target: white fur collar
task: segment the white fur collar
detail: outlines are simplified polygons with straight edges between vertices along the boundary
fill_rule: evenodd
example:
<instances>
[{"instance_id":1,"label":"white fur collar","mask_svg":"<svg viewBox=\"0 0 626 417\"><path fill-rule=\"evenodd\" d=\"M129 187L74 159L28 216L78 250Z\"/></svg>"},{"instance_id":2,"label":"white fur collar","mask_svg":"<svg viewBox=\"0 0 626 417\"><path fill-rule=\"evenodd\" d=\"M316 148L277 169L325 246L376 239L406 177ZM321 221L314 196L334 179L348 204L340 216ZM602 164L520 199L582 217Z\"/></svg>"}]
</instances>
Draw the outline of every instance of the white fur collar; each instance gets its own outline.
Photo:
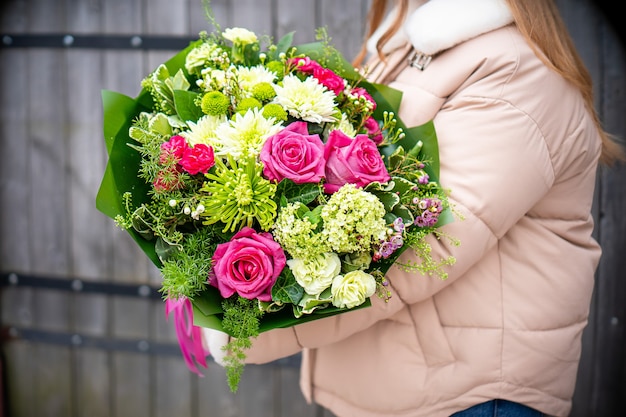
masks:
<instances>
[{"instance_id":1,"label":"white fur collar","mask_svg":"<svg viewBox=\"0 0 626 417\"><path fill-rule=\"evenodd\" d=\"M385 46L383 52L389 52L410 42L416 50L427 55L432 55L484 33L494 30L507 25L514 20L504 0L410 0L408 16L402 27ZM376 43L393 21L397 10L393 9L367 43L368 51L374 54Z\"/></svg>"}]
</instances>

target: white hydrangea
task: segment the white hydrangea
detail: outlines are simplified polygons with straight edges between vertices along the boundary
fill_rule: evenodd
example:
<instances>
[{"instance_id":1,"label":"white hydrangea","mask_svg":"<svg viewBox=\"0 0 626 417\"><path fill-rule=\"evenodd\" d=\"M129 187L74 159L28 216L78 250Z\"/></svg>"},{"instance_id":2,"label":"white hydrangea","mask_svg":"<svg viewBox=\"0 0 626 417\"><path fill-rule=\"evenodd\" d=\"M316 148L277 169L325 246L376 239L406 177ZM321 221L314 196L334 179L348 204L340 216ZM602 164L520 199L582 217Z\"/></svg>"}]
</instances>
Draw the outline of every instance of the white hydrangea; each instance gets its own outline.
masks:
<instances>
[{"instance_id":1,"label":"white hydrangea","mask_svg":"<svg viewBox=\"0 0 626 417\"><path fill-rule=\"evenodd\" d=\"M359 188L352 184L346 184L333 194L321 211L321 216L324 222L322 234L328 242L333 251L340 253L348 253L369 251L373 243L379 242L386 234L387 227L384 217L386 212L383 204L376 196Z\"/></svg>"}]
</instances>

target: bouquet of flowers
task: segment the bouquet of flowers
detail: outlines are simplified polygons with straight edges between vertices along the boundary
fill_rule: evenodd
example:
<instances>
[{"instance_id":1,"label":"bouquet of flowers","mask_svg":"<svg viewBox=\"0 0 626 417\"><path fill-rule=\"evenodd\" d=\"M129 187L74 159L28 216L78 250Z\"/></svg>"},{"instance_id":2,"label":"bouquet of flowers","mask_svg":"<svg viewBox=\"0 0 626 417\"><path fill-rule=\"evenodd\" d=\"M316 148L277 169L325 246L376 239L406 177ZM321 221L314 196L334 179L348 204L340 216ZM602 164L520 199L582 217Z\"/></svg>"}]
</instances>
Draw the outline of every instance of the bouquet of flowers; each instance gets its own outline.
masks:
<instances>
[{"instance_id":1,"label":"bouquet of flowers","mask_svg":"<svg viewBox=\"0 0 626 417\"><path fill-rule=\"evenodd\" d=\"M242 371L245 351L259 332L292 325L367 306L371 296L387 297L385 273L403 251L412 247L421 262L400 266L445 279L443 267L454 259L432 259L426 237L451 218L447 194L438 183L438 156L436 136L432 123L409 129L395 116L402 94L392 88L367 82L329 43L322 29L318 34L318 42L292 47L293 32L274 43L240 27L210 34L202 33L198 39L143 79L141 93L134 99L115 92L103 91L104 129L109 159L97 200L97 207L126 229L163 274L162 290L168 314L174 312L180 345L188 367L197 372L196 363L207 367L198 325L221 330L231 335L226 362L230 387L235 392Z\"/></svg>"}]
</instances>

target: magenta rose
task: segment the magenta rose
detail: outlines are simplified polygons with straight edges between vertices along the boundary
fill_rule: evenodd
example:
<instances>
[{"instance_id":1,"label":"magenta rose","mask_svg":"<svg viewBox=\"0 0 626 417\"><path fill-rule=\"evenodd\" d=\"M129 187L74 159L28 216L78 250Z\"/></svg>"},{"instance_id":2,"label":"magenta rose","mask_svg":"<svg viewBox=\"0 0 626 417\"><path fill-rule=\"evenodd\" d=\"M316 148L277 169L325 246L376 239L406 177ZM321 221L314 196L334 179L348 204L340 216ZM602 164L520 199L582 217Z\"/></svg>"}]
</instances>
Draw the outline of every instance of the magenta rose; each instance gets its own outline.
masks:
<instances>
[{"instance_id":1,"label":"magenta rose","mask_svg":"<svg viewBox=\"0 0 626 417\"><path fill-rule=\"evenodd\" d=\"M247 299L258 299L262 301L271 301L271 289L286 264L286 256L281 246L273 240L271 234L266 232L258 233L253 228L245 227L234 235L229 242L218 245L213 256L213 267L210 279L211 284L219 289L221 295L225 298L232 296L235 292L240 296Z\"/></svg>"},{"instance_id":2,"label":"magenta rose","mask_svg":"<svg viewBox=\"0 0 626 417\"><path fill-rule=\"evenodd\" d=\"M188 146L184 149L180 164L185 171L192 175L195 175L199 173L206 173L215 163L213 147L205 144L197 144L193 147Z\"/></svg>"},{"instance_id":3,"label":"magenta rose","mask_svg":"<svg viewBox=\"0 0 626 417\"><path fill-rule=\"evenodd\" d=\"M260 154L260 159L264 165L263 172L266 178L277 181L287 178L299 184L304 183L318 183L324 176L324 146L319 135L309 135L307 127L307 122L298 121L291 124L266 140Z\"/></svg>"},{"instance_id":4,"label":"magenta rose","mask_svg":"<svg viewBox=\"0 0 626 417\"><path fill-rule=\"evenodd\" d=\"M170 138L167 142L162 143L160 147L161 149L160 157L159 159L161 164L166 164L169 158L173 157L178 162L183 156L183 152L188 146L186 140L182 136L176 135Z\"/></svg>"},{"instance_id":5,"label":"magenta rose","mask_svg":"<svg viewBox=\"0 0 626 417\"><path fill-rule=\"evenodd\" d=\"M313 69L313 76L317 79L319 83L325 86L329 90L334 92L337 97L343 92L345 88L345 84L344 79L329 69L321 67Z\"/></svg>"},{"instance_id":6,"label":"magenta rose","mask_svg":"<svg viewBox=\"0 0 626 417\"><path fill-rule=\"evenodd\" d=\"M327 193L333 193L346 183L350 183L362 188L372 182L387 182L391 179L375 143L367 135L361 134L352 139L339 130L334 130L330 134L324 149L324 156L326 160L326 181L323 187Z\"/></svg>"},{"instance_id":7,"label":"magenta rose","mask_svg":"<svg viewBox=\"0 0 626 417\"><path fill-rule=\"evenodd\" d=\"M297 58L292 58L288 60L288 65L294 65L298 71L302 72L306 74L313 74L314 70L323 67L319 63L314 60L312 60L308 57L295 57Z\"/></svg>"},{"instance_id":8,"label":"magenta rose","mask_svg":"<svg viewBox=\"0 0 626 417\"><path fill-rule=\"evenodd\" d=\"M364 126L370 138L374 143L378 145L382 143L384 139L378 121L374 117L370 116L365 121Z\"/></svg>"}]
</instances>

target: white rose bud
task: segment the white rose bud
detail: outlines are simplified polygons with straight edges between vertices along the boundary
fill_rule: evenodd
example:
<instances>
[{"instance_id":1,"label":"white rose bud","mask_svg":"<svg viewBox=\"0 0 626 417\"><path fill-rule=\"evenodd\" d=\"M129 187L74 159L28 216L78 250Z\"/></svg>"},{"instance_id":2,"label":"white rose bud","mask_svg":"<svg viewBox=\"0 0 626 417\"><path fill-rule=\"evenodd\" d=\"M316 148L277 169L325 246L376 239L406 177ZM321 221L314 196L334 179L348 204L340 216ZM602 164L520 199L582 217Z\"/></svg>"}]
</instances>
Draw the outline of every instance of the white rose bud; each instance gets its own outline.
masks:
<instances>
[{"instance_id":1,"label":"white rose bud","mask_svg":"<svg viewBox=\"0 0 626 417\"><path fill-rule=\"evenodd\" d=\"M325 253L314 258L314 259L305 261L301 259L291 259L286 262L299 285L302 286L307 294L315 296L319 294L330 286L336 276L340 273L341 267L341 262L337 254L333 253Z\"/></svg>"},{"instance_id":2,"label":"white rose bud","mask_svg":"<svg viewBox=\"0 0 626 417\"><path fill-rule=\"evenodd\" d=\"M353 308L365 302L365 300L374 294L376 290L376 283L373 276L361 270L355 270L342 275L336 276L332 283L331 290L334 306L340 308Z\"/></svg>"}]
</instances>

